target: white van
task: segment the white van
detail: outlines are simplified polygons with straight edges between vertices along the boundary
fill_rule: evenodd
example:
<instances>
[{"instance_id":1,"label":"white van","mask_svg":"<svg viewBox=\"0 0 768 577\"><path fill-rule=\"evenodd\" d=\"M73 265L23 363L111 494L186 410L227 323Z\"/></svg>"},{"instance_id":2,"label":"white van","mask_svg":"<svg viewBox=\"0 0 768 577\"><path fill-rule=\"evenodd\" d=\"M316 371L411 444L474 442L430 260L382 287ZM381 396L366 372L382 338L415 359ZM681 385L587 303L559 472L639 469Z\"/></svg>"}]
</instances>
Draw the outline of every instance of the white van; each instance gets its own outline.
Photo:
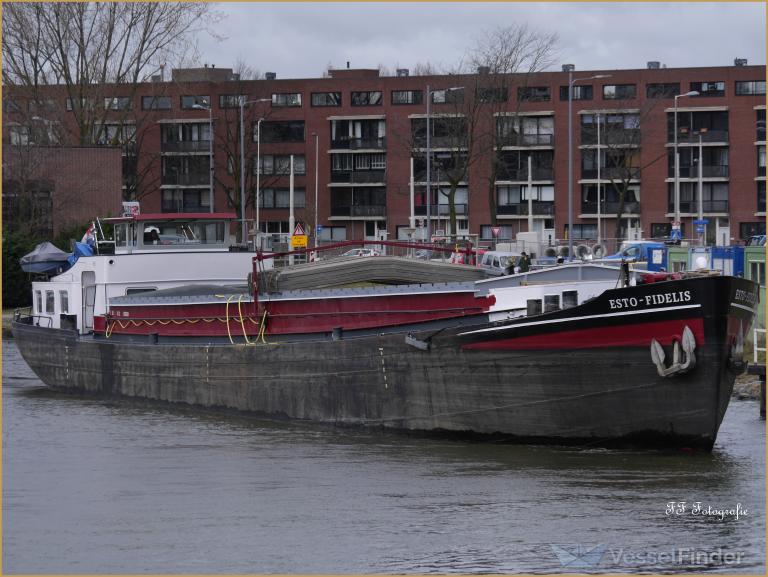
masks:
<instances>
[{"instance_id":1,"label":"white van","mask_svg":"<svg viewBox=\"0 0 768 577\"><path fill-rule=\"evenodd\" d=\"M507 251L486 251L483 255L479 265L485 272L489 276L499 276L504 275L507 267L511 261L515 266L518 262L522 253Z\"/></svg>"}]
</instances>

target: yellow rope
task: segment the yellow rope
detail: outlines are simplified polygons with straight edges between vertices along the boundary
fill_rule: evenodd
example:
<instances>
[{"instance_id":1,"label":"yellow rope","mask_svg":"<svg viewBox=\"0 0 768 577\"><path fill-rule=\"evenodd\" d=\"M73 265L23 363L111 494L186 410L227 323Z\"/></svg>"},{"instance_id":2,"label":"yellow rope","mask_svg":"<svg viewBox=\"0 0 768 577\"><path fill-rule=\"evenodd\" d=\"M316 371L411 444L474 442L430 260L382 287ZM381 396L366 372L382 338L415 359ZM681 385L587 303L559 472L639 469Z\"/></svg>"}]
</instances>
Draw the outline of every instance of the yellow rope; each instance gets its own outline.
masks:
<instances>
[{"instance_id":1,"label":"yellow rope","mask_svg":"<svg viewBox=\"0 0 768 577\"><path fill-rule=\"evenodd\" d=\"M245 325L241 304L243 295L241 294L238 298L238 308L239 318L244 338L246 346L252 343L249 340L246 332Z\"/></svg>"}]
</instances>

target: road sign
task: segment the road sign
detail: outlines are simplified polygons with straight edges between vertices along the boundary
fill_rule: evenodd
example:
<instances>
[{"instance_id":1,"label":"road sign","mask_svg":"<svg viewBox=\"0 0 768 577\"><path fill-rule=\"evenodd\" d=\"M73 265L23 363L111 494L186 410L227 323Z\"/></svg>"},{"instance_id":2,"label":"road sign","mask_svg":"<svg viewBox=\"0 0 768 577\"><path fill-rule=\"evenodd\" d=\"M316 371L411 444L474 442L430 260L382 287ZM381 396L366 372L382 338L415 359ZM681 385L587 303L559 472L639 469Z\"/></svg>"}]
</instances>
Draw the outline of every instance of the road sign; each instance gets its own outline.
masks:
<instances>
[{"instance_id":1,"label":"road sign","mask_svg":"<svg viewBox=\"0 0 768 577\"><path fill-rule=\"evenodd\" d=\"M709 224L709 220L707 219L698 219L693 221L693 223L696 225L705 225Z\"/></svg>"},{"instance_id":2,"label":"road sign","mask_svg":"<svg viewBox=\"0 0 768 577\"><path fill-rule=\"evenodd\" d=\"M705 232L705 225L701 224L697 224L696 227L696 232L700 234Z\"/></svg>"},{"instance_id":3,"label":"road sign","mask_svg":"<svg viewBox=\"0 0 768 577\"><path fill-rule=\"evenodd\" d=\"M302 224L300 223L296 223L295 228L293 232L293 236L305 236L306 234L305 230Z\"/></svg>"},{"instance_id":4,"label":"road sign","mask_svg":"<svg viewBox=\"0 0 768 577\"><path fill-rule=\"evenodd\" d=\"M308 239L307 235L293 235L291 238L292 248L307 248Z\"/></svg>"},{"instance_id":5,"label":"road sign","mask_svg":"<svg viewBox=\"0 0 768 577\"><path fill-rule=\"evenodd\" d=\"M500 232L500 227L492 227L492 233L493 237L498 237L498 236Z\"/></svg>"},{"instance_id":6,"label":"road sign","mask_svg":"<svg viewBox=\"0 0 768 577\"><path fill-rule=\"evenodd\" d=\"M322 232L323 228L323 225L317 225L316 230L317 234L318 233Z\"/></svg>"}]
</instances>

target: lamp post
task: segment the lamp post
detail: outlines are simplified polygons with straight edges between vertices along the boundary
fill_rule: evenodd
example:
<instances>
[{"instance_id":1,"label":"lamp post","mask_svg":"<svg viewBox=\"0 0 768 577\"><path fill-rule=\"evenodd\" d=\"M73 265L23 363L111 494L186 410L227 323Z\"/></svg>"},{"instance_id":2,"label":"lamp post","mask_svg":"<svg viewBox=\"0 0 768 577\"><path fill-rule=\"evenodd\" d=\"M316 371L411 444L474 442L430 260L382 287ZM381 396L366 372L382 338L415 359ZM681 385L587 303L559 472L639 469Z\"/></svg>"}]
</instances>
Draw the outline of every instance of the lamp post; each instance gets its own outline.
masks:
<instances>
[{"instance_id":1,"label":"lamp post","mask_svg":"<svg viewBox=\"0 0 768 577\"><path fill-rule=\"evenodd\" d=\"M271 99L264 98L246 101L242 96L239 101L240 127L240 193L241 221L241 243L247 243L247 227L246 218L245 195L245 164L244 141L244 107L249 104L254 103L271 101Z\"/></svg>"},{"instance_id":2,"label":"lamp post","mask_svg":"<svg viewBox=\"0 0 768 577\"><path fill-rule=\"evenodd\" d=\"M319 210L318 205L318 179L319 169L318 165L319 155L319 134L313 131L312 136L314 137L315 151L315 165L314 169L315 173L315 189L314 210L315 214L314 223L314 248L317 248L318 244L318 214Z\"/></svg>"},{"instance_id":3,"label":"lamp post","mask_svg":"<svg viewBox=\"0 0 768 577\"><path fill-rule=\"evenodd\" d=\"M674 213L673 230L681 225L680 220L680 201L679 178L679 165L678 142L678 99L682 97L695 96L699 95L699 91L690 91L686 93L674 96L674 110L673 114L674 134L673 148L674 158Z\"/></svg>"},{"instance_id":4,"label":"lamp post","mask_svg":"<svg viewBox=\"0 0 768 577\"><path fill-rule=\"evenodd\" d=\"M573 139L572 114L573 86L577 83L582 81L606 78L612 77L610 75L602 74L594 75L589 77L573 78L573 70L569 68L568 75L568 173L568 260L573 260Z\"/></svg>"},{"instance_id":5,"label":"lamp post","mask_svg":"<svg viewBox=\"0 0 768 577\"><path fill-rule=\"evenodd\" d=\"M596 114L597 136L597 154L596 152L597 160L597 245L601 245L601 167L600 130L600 113ZM617 215L618 218L621 218L621 215Z\"/></svg>"},{"instance_id":6,"label":"lamp post","mask_svg":"<svg viewBox=\"0 0 768 577\"><path fill-rule=\"evenodd\" d=\"M214 177L215 173L214 160L214 148L213 144L214 140L213 128L212 109L210 102L203 101L204 104L194 104L191 108L201 110L207 110L209 113L209 164L210 168L209 183L209 212L214 213Z\"/></svg>"},{"instance_id":7,"label":"lamp post","mask_svg":"<svg viewBox=\"0 0 768 577\"><path fill-rule=\"evenodd\" d=\"M427 101L426 110L426 169L427 173L426 188L426 235L427 241L431 241L431 149L431 128L430 124L431 116L431 106L432 94L439 90L431 90L430 85L426 85L426 97ZM453 87L442 90L446 93L463 89L463 87Z\"/></svg>"}]
</instances>

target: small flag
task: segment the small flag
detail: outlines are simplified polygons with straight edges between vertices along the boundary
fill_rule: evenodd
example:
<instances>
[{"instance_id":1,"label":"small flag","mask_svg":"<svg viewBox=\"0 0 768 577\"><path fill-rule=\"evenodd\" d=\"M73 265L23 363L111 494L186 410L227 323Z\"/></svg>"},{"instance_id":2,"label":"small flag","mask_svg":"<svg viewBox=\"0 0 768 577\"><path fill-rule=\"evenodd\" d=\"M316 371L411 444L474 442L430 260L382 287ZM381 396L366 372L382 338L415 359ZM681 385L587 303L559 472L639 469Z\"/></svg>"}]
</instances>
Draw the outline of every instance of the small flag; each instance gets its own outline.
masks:
<instances>
[{"instance_id":1,"label":"small flag","mask_svg":"<svg viewBox=\"0 0 768 577\"><path fill-rule=\"evenodd\" d=\"M93 246L95 243L95 226L94 222L91 222L84 235L81 240L81 242L90 245L88 246Z\"/></svg>"}]
</instances>

